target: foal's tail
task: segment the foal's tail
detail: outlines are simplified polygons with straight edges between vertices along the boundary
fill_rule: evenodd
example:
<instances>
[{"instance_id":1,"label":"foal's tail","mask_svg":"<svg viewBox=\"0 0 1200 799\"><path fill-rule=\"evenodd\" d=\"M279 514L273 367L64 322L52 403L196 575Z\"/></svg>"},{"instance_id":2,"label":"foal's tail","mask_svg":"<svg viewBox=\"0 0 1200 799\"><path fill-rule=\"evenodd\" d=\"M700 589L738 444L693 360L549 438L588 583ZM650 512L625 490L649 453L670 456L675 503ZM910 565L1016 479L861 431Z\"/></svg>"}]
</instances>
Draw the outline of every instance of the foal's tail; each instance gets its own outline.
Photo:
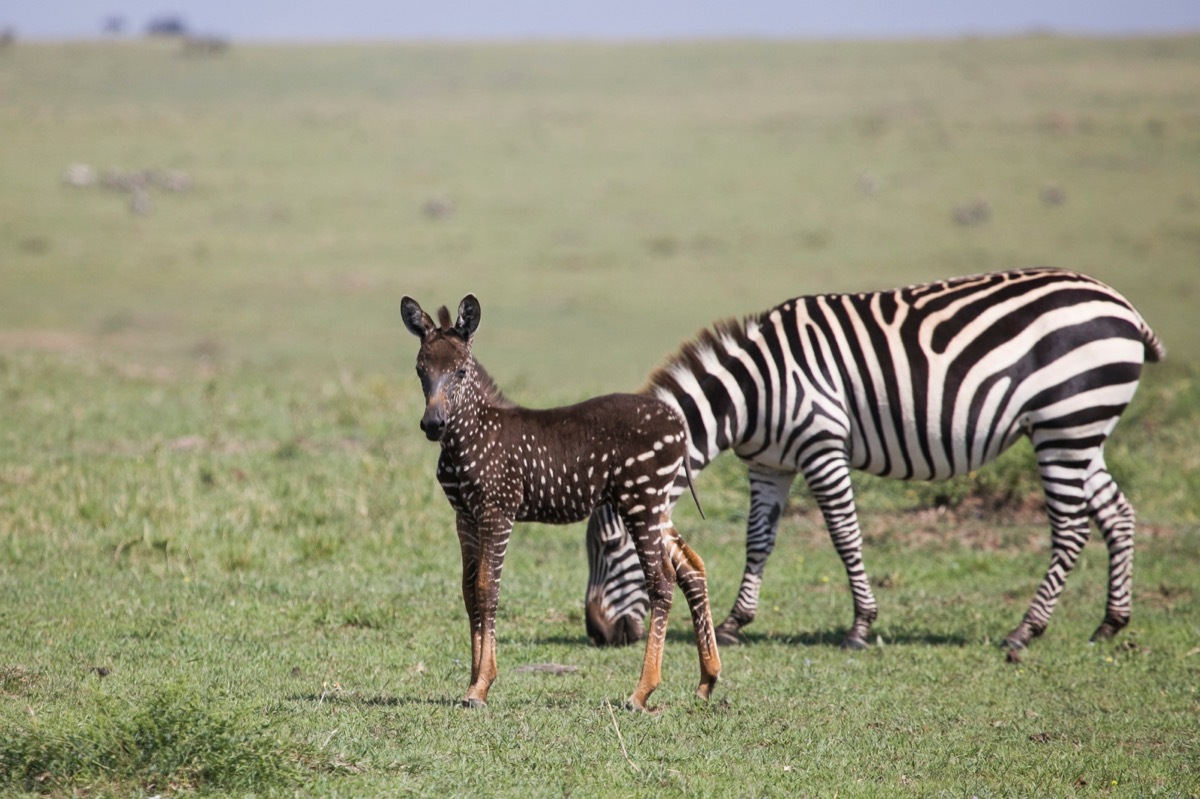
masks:
<instances>
[{"instance_id":1,"label":"foal's tail","mask_svg":"<svg viewBox=\"0 0 1200 799\"><path fill-rule=\"evenodd\" d=\"M685 452L684 459L684 466L686 478L691 495L702 519L706 518L700 503L694 484L691 463L690 453Z\"/></svg>"}]
</instances>

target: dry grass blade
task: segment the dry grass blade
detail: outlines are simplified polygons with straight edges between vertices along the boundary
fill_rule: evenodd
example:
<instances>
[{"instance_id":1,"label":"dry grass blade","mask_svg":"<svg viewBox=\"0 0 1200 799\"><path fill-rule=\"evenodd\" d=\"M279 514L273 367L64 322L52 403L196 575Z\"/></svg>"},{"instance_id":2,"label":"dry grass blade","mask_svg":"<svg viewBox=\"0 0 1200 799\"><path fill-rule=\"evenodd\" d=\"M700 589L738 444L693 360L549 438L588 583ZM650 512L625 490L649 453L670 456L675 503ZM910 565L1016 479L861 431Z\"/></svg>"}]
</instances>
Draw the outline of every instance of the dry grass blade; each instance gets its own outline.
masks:
<instances>
[{"instance_id":1,"label":"dry grass blade","mask_svg":"<svg viewBox=\"0 0 1200 799\"><path fill-rule=\"evenodd\" d=\"M606 699L605 704L608 711L621 751L623 757L630 767L637 773L641 773L641 768L630 758L610 702Z\"/></svg>"}]
</instances>

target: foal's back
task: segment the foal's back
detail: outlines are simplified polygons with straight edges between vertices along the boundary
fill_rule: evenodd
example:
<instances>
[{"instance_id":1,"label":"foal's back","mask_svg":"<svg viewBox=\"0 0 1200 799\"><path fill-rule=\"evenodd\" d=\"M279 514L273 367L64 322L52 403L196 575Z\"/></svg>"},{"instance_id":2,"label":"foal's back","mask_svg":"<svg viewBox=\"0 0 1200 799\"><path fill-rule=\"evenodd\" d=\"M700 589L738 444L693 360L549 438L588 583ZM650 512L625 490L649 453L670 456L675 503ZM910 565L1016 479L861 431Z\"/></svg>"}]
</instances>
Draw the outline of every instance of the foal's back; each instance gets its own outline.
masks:
<instances>
[{"instance_id":1,"label":"foal's back","mask_svg":"<svg viewBox=\"0 0 1200 799\"><path fill-rule=\"evenodd\" d=\"M538 410L515 407L496 410L496 427L490 432L497 444L492 449L497 462L487 470L494 486L518 493L517 520L568 523L584 520L596 506L608 503L620 508L661 505L662 500L651 501L672 484L686 456L686 433L681 420L669 406L649 397L615 393L566 407Z\"/></svg>"}]
</instances>

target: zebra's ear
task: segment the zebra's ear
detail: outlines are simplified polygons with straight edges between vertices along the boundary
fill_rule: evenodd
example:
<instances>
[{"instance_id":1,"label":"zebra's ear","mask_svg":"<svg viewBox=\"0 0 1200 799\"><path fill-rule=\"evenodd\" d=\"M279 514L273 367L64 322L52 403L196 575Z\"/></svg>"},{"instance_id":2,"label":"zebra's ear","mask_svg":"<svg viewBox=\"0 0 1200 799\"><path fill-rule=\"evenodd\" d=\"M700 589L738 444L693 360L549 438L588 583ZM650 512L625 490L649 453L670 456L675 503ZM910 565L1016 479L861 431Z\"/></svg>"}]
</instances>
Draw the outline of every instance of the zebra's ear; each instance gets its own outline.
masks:
<instances>
[{"instance_id":1,"label":"zebra's ear","mask_svg":"<svg viewBox=\"0 0 1200 799\"><path fill-rule=\"evenodd\" d=\"M419 305L415 300L406 295L401 299L401 315L406 328L414 335L420 338L425 338L436 328L432 319Z\"/></svg>"},{"instance_id":2,"label":"zebra's ear","mask_svg":"<svg viewBox=\"0 0 1200 799\"><path fill-rule=\"evenodd\" d=\"M472 338L479 325L481 317L481 311L479 302L473 294L468 294L461 300L458 311L458 318L455 324L455 329L468 341Z\"/></svg>"}]
</instances>

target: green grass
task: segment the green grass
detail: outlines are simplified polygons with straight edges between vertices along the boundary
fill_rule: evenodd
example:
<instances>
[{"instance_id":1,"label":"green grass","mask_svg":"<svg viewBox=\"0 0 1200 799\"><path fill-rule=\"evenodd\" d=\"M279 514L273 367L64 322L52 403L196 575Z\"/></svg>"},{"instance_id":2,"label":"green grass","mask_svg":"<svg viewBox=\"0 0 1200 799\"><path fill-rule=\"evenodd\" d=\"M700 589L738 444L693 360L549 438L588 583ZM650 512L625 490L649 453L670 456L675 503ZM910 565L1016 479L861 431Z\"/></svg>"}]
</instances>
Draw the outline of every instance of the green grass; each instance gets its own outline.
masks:
<instances>
[{"instance_id":1,"label":"green grass","mask_svg":"<svg viewBox=\"0 0 1200 799\"><path fill-rule=\"evenodd\" d=\"M1200 501L1200 347L1192 331L1200 249L1200 38L1106 41L1039 39L931 43L237 47L219 59L182 59L169 44L18 46L0 53L0 293L0 793L53 795L556 796L1200 796ZM835 647L851 617L843 570L802 487L797 487L745 646L723 649L724 673L712 704L695 701L696 662L685 607L675 603L656 715L620 711L640 669L641 647L598 651L583 636L583 528L519 527L509 554L499 620L501 674L483 713L459 709L470 663L452 515L433 478L436 449L420 436L414 342L397 319L402 293L434 306L475 290L484 305L478 354L514 398L539 406L636 386L657 360L710 319L759 309L801 292L871 288L1035 262L1078 268L1107 279L1133 299L1168 345L1108 447L1108 462L1140 514L1133 624L1112 644L1085 643L1103 613L1106 556L1098 541L1086 548L1047 633L1014 665L994 645L1019 619L1049 558L1027 447L950 484L909 484L858 478L868 559L881 607L875 647L852 655ZM742 566L746 497L743 468L723 458L697 480L708 520L681 504L677 522L707 563L715 615L731 606ZM125 194L59 186L61 172L77 160L103 168L183 168L198 181L190 194L153 194L151 215L130 215ZM993 209L987 225L955 226L952 208L980 197ZM1044 206L1037 193L1051 182L1067 194L1064 206ZM425 201L452 198L451 218L427 218ZM550 663L577 669L555 675L519 667Z\"/></svg>"}]
</instances>

